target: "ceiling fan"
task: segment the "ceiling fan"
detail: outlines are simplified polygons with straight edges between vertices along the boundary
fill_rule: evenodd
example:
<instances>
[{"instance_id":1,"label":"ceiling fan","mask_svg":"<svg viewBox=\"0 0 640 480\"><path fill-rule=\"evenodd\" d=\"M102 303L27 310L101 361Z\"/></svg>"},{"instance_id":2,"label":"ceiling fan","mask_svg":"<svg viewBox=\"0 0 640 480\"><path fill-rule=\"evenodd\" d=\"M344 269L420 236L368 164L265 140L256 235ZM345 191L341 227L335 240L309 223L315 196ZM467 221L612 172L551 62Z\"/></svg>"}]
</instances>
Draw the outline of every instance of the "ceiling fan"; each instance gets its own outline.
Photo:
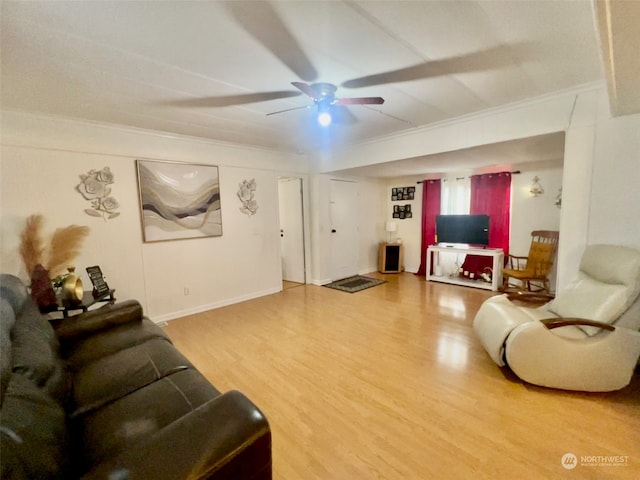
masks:
<instances>
[{"instance_id":1,"label":"ceiling fan","mask_svg":"<svg viewBox=\"0 0 640 480\"><path fill-rule=\"evenodd\" d=\"M356 105L379 105L384 103L383 97L364 97L336 98L335 94L337 87L331 83L321 82L309 84L302 82L291 82L291 84L303 93L313 99L314 103L318 110L318 123L323 126L327 126L332 122L331 107L335 106ZM286 112L294 110L310 108L307 104L306 106L296 107L269 113L268 112L267 116Z\"/></svg>"},{"instance_id":2,"label":"ceiling fan","mask_svg":"<svg viewBox=\"0 0 640 480\"><path fill-rule=\"evenodd\" d=\"M317 108L319 122L331 123L331 115L340 118L346 123L352 123L357 120L346 107L353 105L381 105L385 100L381 97L365 97L339 98L335 96L337 85L324 82L315 82L319 76L317 71L272 5L267 1L237 2L225 4L240 27L257 40L304 82L298 81L290 82L298 90L284 90L186 99L170 102L174 105L197 107L220 107L240 105L306 95L313 100L313 104L276 111L265 114L268 116L300 109ZM359 88L392 83L409 81L490 68L499 68L509 63L509 59L514 46L507 47L503 45L445 59L428 61L404 68L348 80L340 84L345 88ZM412 123L381 111L378 112L406 123Z\"/></svg>"}]
</instances>

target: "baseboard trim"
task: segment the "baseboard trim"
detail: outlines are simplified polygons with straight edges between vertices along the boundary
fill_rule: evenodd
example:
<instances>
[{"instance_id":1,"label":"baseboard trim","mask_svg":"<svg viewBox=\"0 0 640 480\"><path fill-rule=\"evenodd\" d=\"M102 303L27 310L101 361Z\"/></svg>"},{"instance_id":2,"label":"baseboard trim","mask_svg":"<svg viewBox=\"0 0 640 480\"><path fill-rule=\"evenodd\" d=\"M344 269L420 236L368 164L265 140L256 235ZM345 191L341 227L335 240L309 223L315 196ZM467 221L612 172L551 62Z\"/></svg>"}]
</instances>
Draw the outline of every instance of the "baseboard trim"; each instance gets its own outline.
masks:
<instances>
[{"instance_id":1,"label":"baseboard trim","mask_svg":"<svg viewBox=\"0 0 640 480\"><path fill-rule=\"evenodd\" d=\"M153 322L157 324L170 321L175 319L194 314L201 313L205 311L212 310L226 306L257 298L275 293L281 292L281 288L272 288L266 290L255 292L240 296L222 300L217 302L201 305L195 307L166 314L150 317Z\"/></svg>"}]
</instances>

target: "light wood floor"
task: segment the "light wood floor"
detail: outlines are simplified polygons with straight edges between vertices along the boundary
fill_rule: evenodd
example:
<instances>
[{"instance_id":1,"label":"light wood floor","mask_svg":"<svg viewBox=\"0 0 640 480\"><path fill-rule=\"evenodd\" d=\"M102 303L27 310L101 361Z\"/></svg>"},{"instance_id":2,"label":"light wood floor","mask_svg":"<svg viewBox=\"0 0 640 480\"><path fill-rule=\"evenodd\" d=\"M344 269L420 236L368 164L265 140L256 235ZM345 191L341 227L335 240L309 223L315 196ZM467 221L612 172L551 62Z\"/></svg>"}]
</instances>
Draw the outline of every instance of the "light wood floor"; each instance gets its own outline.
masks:
<instances>
[{"instance_id":1,"label":"light wood floor","mask_svg":"<svg viewBox=\"0 0 640 480\"><path fill-rule=\"evenodd\" d=\"M295 282L283 280L282 285L283 290L285 290L291 288L295 288L300 286L304 286L304 283Z\"/></svg>"},{"instance_id":2,"label":"light wood floor","mask_svg":"<svg viewBox=\"0 0 640 480\"><path fill-rule=\"evenodd\" d=\"M572 393L530 386L494 365L475 338L471 324L476 309L492 292L429 282L410 273L392 275L370 274L387 279L388 283L353 294L312 285L288 289L280 293L169 322L166 330L176 345L220 390L240 389L264 411L272 426L274 480L320 479L335 480L400 479L635 479L640 478L640 374L636 374L631 385L620 392L605 394ZM626 466L579 466L570 471L561 467L561 457L567 453L583 456L628 456Z\"/></svg>"}]
</instances>

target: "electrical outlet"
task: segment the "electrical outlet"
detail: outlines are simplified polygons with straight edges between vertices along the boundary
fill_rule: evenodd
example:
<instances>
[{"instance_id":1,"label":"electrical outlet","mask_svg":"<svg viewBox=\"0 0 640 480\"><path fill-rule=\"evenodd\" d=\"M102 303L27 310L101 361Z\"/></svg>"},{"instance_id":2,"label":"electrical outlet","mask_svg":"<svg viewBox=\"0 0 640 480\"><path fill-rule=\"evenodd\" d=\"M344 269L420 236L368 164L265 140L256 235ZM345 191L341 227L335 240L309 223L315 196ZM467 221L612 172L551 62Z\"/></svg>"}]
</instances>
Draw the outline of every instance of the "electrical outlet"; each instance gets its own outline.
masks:
<instances>
[{"instance_id":1,"label":"electrical outlet","mask_svg":"<svg viewBox=\"0 0 640 480\"><path fill-rule=\"evenodd\" d=\"M184 286L184 295L186 296L190 295L190 290L188 286Z\"/></svg>"}]
</instances>

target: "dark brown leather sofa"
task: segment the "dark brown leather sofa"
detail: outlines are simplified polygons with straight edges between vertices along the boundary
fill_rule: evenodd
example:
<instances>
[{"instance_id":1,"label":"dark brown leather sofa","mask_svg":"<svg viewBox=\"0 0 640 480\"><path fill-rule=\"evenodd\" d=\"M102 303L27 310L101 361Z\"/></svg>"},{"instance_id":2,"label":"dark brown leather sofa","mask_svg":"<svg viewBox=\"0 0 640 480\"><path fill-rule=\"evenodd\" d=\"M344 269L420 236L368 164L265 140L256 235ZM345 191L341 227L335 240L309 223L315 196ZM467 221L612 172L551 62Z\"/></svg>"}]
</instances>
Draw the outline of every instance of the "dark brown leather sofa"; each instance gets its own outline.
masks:
<instances>
[{"instance_id":1,"label":"dark brown leather sofa","mask_svg":"<svg viewBox=\"0 0 640 480\"><path fill-rule=\"evenodd\" d=\"M59 321L54 329L49 320L39 312L20 280L10 275L1 275L0 280L1 297L0 330L2 369L1 385L0 450L1 479L103 479L107 480L200 479L271 479L271 432L266 418L256 406L240 392L232 391L222 394L176 349L161 329L145 317L138 301L128 301Z\"/></svg>"}]
</instances>

